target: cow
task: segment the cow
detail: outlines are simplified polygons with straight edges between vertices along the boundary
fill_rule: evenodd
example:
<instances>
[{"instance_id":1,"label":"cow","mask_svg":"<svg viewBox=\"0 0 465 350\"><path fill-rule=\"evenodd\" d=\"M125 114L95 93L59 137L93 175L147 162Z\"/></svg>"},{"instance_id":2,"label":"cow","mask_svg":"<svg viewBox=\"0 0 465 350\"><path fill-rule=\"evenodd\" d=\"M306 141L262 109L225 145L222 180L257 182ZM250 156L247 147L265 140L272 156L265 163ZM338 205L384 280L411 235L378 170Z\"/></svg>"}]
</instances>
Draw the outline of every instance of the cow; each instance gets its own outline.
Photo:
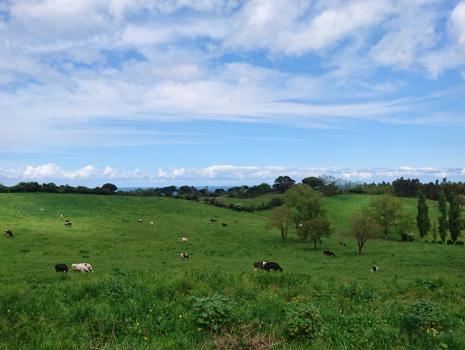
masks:
<instances>
[{"instance_id":1,"label":"cow","mask_svg":"<svg viewBox=\"0 0 465 350\"><path fill-rule=\"evenodd\" d=\"M61 220L62 219L64 218L64 214L62 212L60 215Z\"/></svg>"},{"instance_id":2,"label":"cow","mask_svg":"<svg viewBox=\"0 0 465 350\"><path fill-rule=\"evenodd\" d=\"M130 220L126 217L123 217L122 222L126 223L127 222Z\"/></svg>"},{"instance_id":3,"label":"cow","mask_svg":"<svg viewBox=\"0 0 465 350\"><path fill-rule=\"evenodd\" d=\"M227 227L228 226L227 223L222 223L223 228L224 227Z\"/></svg>"},{"instance_id":4,"label":"cow","mask_svg":"<svg viewBox=\"0 0 465 350\"><path fill-rule=\"evenodd\" d=\"M217 221L217 219L210 219L211 224L212 223L216 223Z\"/></svg>"},{"instance_id":5,"label":"cow","mask_svg":"<svg viewBox=\"0 0 465 350\"><path fill-rule=\"evenodd\" d=\"M374 265L373 265L370 271L373 272L378 272L380 270L379 267L378 267Z\"/></svg>"},{"instance_id":6,"label":"cow","mask_svg":"<svg viewBox=\"0 0 465 350\"><path fill-rule=\"evenodd\" d=\"M149 222L150 225L154 225L154 222L152 221Z\"/></svg>"},{"instance_id":7,"label":"cow","mask_svg":"<svg viewBox=\"0 0 465 350\"><path fill-rule=\"evenodd\" d=\"M42 212L46 210L43 208L39 208L39 212L40 211Z\"/></svg>"},{"instance_id":8,"label":"cow","mask_svg":"<svg viewBox=\"0 0 465 350\"><path fill-rule=\"evenodd\" d=\"M74 272L80 272L84 273L89 272L93 272L93 270L92 265L91 265L88 263L76 263L71 265Z\"/></svg>"},{"instance_id":9,"label":"cow","mask_svg":"<svg viewBox=\"0 0 465 350\"><path fill-rule=\"evenodd\" d=\"M238 220L234 220L234 223L237 224L240 222Z\"/></svg>"},{"instance_id":10,"label":"cow","mask_svg":"<svg viewBox=\"0 0 465 350\"><path fill-rule=\"evenodd\" d=\"M179 242L188 242L188 238L186 237L181 237L179 240Z\"/></svg>"},{"instance_id":11,"label":"cow","mask_svg":"<svg viewBox=\"0 0 465 350\"><path fill-rule=\"evenodd\" d=\"M188 260L189 258L189 256L187 252L184 252L180 253L180 259L183 260Z\"/></svg>"},{"instance_id":12,"label":"cow","mask_svg":"<svg viewBox=\"0 0 465 350\"><path fill-rule=\"evenodd\" d=\"M335 253L329 250L326 250L323 252L324 256L331 256L335 257L337 255L333 254Z\"/></svg>"},{"instance_id":13,"label":"cow","mask_svg":"<svg viewBox=\"0 0 465 350\"><path fill-rule=\"evenodd\" d=\"M138 219L137 221L138 223L142 223L143 221L143 219Z\"/></svg>"},{"instance_id":14,"label":"cow","mask_svg":"<svg viewBox=\"0 0 465 350\"><path fill-rule=\"evenodd\" d=\"M256 262L252 265L254 265L254 272L260 269L271 272L272 271L278 272L277 271L283 272L283 270L277 262L270 262L262 261L260 262Z\"/></svg>"},{"instance_id":15,"label":"cow","mask_svg":"<svg viewBox=\"0 0 465 350\"><path fill-rule=\"evenodd\" d=\"M55 270L57 273L60 272L67 273L68 271L68 266L65 264L63 264L59 263L61 264L56 264L55 266Z\"/></svg>"},{"instance_id":16,"label":"cow","mask_svg":"<svg viewBox=\"0 0 465 350\"><path fill-rule=\"evenodd\" d=\"M64 226L67 227L71 227L72 226L72 222L71 222L68 220L67 219L64 223Z\"/></svg>"},{"instance_id":17,"label":"cow","mask_svg":"<svg viewBox=\"0 0 465 350\"><path fill-rule=\"evenodd\" d=\"M345 247L346 245L347 244L343 241L339 241L338 244L341 246Z\"/></svg>"},{"instance_id":18,"label":"cow","mask_svg":"<svg viewBox=\"0 0 465 350\"><path fill-rule=\"evenodd\" d=\"M5 229L4 231L4 235L9 238L12 238L13 236L13 232L9 229Z\"/></svg>"}]
</instances>

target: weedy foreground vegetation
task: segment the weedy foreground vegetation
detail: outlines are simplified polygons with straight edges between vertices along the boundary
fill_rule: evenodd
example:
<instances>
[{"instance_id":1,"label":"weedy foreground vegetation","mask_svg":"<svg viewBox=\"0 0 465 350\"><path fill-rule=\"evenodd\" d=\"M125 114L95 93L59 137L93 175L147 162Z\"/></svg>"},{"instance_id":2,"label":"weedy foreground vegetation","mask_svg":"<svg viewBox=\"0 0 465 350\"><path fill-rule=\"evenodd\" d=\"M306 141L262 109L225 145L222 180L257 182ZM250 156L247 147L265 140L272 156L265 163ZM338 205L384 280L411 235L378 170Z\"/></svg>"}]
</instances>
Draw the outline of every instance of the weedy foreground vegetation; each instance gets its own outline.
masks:
<instances>
[{"instance_id":1,"label":"weedy foreground vegetation","mask_svg":"<svg viewBox=\"0 0 465 350\"><path fill-rule=\"evenodd\" d=\"M356 242L344 236L350 216L368 205L373 196L359 195L340 195L324 199L324 210L335 231L315 250L311 243L303 243L293 231L284 241L278 231L266 228L268 212L248 213L219 208L199 202L160 198L153 198L34 193L30 194L0 194L0 226L14 231L14 238L0 238L0 349L13 349L269 349L465 349L464 246L431 243L431 237L404 243L393 231L386 239L368 240L362 255L358 255ZM95 274L56 274L52 266L58 263L82 262L92 263ZM253 272L253 261L278 261L284 269L283 273ZM405 211L415 215L417 199L401 199ZM431 217L437 217L437 202L428 202ZM73 227L64 227L60 214L73 222ZM178 254L183 251L189 252L189 261L181 261ZM331 249L337 257L323 257L323 249ZM370 267L376 263L381 272L371 273ZM187 243L178 242L181 235L190 238ZM347 246L337 244L343 238Z\"/></svg>"}]
</instances>

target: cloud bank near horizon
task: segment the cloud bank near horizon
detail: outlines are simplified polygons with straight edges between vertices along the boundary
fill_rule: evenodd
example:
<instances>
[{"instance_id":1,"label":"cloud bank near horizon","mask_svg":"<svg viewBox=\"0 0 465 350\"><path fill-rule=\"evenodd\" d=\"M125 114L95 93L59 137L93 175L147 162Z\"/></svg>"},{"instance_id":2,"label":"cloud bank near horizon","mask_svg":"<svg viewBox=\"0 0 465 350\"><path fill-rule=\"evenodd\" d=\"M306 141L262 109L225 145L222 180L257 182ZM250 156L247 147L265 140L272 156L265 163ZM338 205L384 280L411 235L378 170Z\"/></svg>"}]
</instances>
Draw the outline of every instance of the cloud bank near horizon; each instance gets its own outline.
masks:
<instances>
[{"instance_id":1,"label":"cloud bank near horizon","mask_svg":"<svg viewBox=\"0 0 465 350\"><path fill-rule=\"evenodd\" d=\"M213 165L202 168L180 168L160 169L150 172L139 169L128 170L122 169L116 169L109 166L102 168L89 165L76 169L65 169L55 164L50 163L36 166L27 166L23 168L0 168L0 183L11 185L21 181L54 182L58 184L68 184L81 185L85 184L100 185L106 182L112 182L121 187L128 186L163 186L171 184L204 185L226 185L257 184L263 182L272 183L278 176L287 175L298 181L305 177L312 176L331 176L349 182L364 182L391 181L399 177L412 178L419 178L424 181L446 178L461 180L465 180L465 167L441 169L430 167L418 168L406 166L395 169L382 168L370 169L353 169L330 167L313 168L278 166L253 166Z\"/></svg>"}]
</instances>

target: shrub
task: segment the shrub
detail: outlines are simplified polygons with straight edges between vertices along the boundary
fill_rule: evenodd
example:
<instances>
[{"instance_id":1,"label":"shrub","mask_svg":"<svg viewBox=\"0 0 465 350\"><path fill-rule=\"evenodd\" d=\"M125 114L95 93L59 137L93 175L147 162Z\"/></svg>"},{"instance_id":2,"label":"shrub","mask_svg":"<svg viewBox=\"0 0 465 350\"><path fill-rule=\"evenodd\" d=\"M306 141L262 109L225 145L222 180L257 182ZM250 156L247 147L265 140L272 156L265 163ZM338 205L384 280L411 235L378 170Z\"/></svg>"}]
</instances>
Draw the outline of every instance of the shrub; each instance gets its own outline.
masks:
<instances>
[{"instance_id":1,"label":"shrub","mask_svg":"<svg viewBox=\"0 0 465 350\"><path fill-rule=\"evenodd\" d=\"M289 339L298 338L304 338L308 340L314 340L320 336L322 331L322 321L319 309L312 304L306 303L308 304L302 304L292 305L288 310L286 314L285 326L287 335Z\"/></svg>"},{"instance_id":2,"label":"shrub","mask_svg":"<svg viewBox=\"0 0 465 350\"><path fill-rule=\"evenodd\" d=\"M194 304L193 309L197 316L196 320L199 326L214 332L218 331L232 321L232 313L233 307L229 299L221 295L216 294L206 297L193 297Z\"/></svg>"},{"instance_id":3,"label":"shrub","mask_svg":"<svg viewBox=\"0 0 465 350\"><path fill-rule=\"evenodd\" d=\"M410 305L403 317L401 325L403 330L410 336L415 335L424 334L435 337L439 331L444 321L444 316L442 312L436 304L428 300L418 300Z\"/></svg>"},{"instance_id":4,"label":"shrub","mask_svg":"<svg viewBox=\"0 0 465 350\"><path fill-rule=\"evenodd\" d=\"M457 245L464 245L464 241L457 240L455 243Z\"/></svg>"},{"instance_id":5,"label":"shrub","mask_svg":"<svg viewBox=\"0 0 465 350\"><path fill-rule=\"evenodd\" d=\"M447 244L449 245L453 245L454 243L454 241L452 240L447 240Z\"/></svg>"}]
</instances>

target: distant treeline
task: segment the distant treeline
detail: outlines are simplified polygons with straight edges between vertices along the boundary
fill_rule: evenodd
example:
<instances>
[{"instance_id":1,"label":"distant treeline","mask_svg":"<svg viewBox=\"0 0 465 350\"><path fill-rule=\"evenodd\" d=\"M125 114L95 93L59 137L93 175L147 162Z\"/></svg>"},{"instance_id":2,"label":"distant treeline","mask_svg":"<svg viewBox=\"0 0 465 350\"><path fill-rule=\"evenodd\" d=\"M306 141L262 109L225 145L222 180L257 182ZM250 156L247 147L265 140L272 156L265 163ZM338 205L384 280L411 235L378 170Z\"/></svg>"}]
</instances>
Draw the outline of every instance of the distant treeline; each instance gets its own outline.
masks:
<instances>
[{"instance_id":1,"label":"distant treeline","mask_svg":"<svg viewBox=\"0 0 465 350\"><path fill-rule=\"evenodd\" d=\"M87 194L132 196L165 197L177 198L197 201L207 198L206 202L219 206L231 206L220 201L215 201L215 197L245 198L254 198L266 194L283 193L295 185L296 181L288 176L278 176L272 186L266 183L253 186L237 186L226 189L218 188L213 191L209 191L208 187L201 189L191 186L172 186L152 188L140 188L128 191L118 191L118 187L111 183L104 184L100 187L91 188L84 186L57 185L53 183L21 182L16 185L8 187L0 184L0 192L8 193L25 192L70 193ZM465 195L465 182L452 182L445 179L441 181L437 180L435 182L421 183L419 179L406 179L402 177L392 182L370 183L350 183L330 177L306 177L301 182L326 196L336 195L346 193L369 194L393 194L400 197L416 197L421 190L428 199L437 200L441 192L445 193L448 198L452 193ZM261 205L273 207L278 203L276 202Z\"/></svg>"}]
</instances>

